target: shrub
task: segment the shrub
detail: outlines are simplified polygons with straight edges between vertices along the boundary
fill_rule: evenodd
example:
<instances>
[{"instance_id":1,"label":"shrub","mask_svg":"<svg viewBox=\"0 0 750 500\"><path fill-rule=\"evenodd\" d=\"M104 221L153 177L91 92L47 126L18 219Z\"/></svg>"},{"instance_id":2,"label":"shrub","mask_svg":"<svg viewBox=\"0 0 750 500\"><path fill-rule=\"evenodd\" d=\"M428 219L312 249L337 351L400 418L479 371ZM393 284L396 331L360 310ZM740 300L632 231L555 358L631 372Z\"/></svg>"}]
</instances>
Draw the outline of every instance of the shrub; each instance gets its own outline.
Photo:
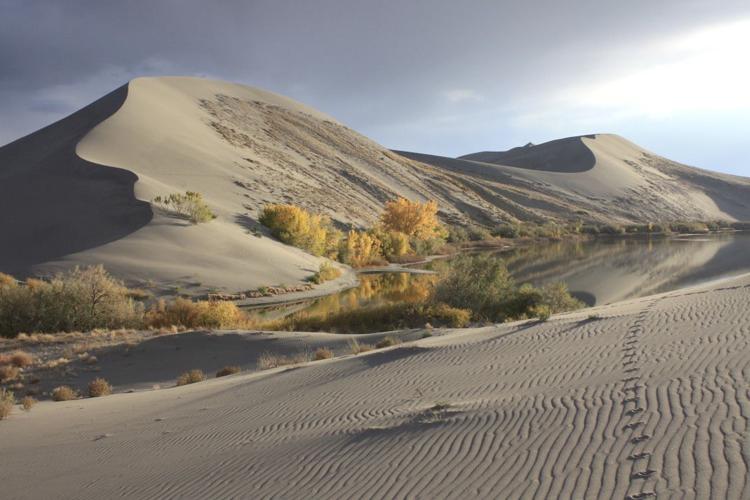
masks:
<instances>
[{"instance_id":1,"label":"shrub","mask_svg":"<svg viewBox=\"0 0 750 500\"><path fill-rule=\"evenodd\" d=\"M624 227L614 224L606 224L599 227L599 233L602 234L617 235L626 233Z\"/></svg>"},{"instance_id":2,"label":"shrub","mask_svg":"<svg viewBox=\"0 0 750 500\"><path fill-rule=\"evenodd\" d=\"M2 365L0 368L0 382L7 382L13 380L17 378L20 372L19 368L15 366L11 365Z\"/></svg>"},{"instance_id":3,"label":"shrub","mask_svg":"<svg viewBox=\"0 0 750 500\"><path fill-rule=\"evenodd\" d=\"M532 315L537 318L542 322L546 322L551 316L551 309L549 305L545 304L540 304L535 306L531 309Z\"/></svg>"},{"instance_id":4,"label":"shrub","mask_svg":"<svg viewBox=\"0 0 750 500\"><path fill-rule=\"evenodd\" d=\"M318 271L309 278L309 282L310 281L316 284L320 284L337 278L341 276L341 271L328 262L321 263Z\"/></svg>"},{"instance_id":5,"label":"shrub","mask_svg":"<svg viewBox=\"0 0 750 500\"><path fill-rule=\"evenodd\" d=\"M455 225L449 225L448 228L448 232L447 241L451 243L460 243L465 242L469 240L469 233L464 227Z\"/></svg>"},{"instance_id":6,"label":"shrub","mask_svg":"<svg viewBox=\"0 0 750 500\"><path fill-rule=\"evenodd\" d=\"M439 237L443 239L448 235L438 220L437 216L438 206L435 201L429 201L422 203L415 201L413 202L404 198L399 198L386 203L384 211L380 218L381 225L388 231L394 231L403 233L412 238L423 240Z\"/></svg>"},{"instance_id":7,"label":"shrub","mask_svg":"<svg viewBox=\"0 0 750 500\"><path fill-rule=\"evenodd\" d=\"M240 373L241 371L240 367L238 366L226 366L216 372L216 378L222 377L234 374Z\"/></svg>"},{"instance_id":8,"label":"shrub","mask_svg":"<svg viewBox=\"0 0 750 500\"><path fill-rule=\"evenodd\" d=\"M316 256L324 255L330 258L336 258L341 236L341 232L335 229L332 225L329 218L318 214L313 214L302 208L293 205L277 204L264 206L259 218L259 222L269 228L272 234L282 242L302 249Z\"/></svg>"},{"instance_id":9,"label":"shrub","mask_svg":"<svg viewBox=\"0 0 750 500\"><path fill-rule=\"evenodd\" d=\"M11 413L15 404L15 400L14 393L8 390L4 389L0 389L0 420L7 418Z\"/></svg>"},{"instance_id":10,"label":"shrub","mask_svg":"<svg viewBox=\"0 0 750 500\"><path fill-rule=\"evenodd\" d=\"M356 339L351 339L349 342L350 351L355 355L373 350L375 348L371 344L363 343L358 342Z\"/></svg>"},{"instance_id":11,"label":"shrub","mask_svg":"<svg viewBox=\"0 0 750 500\"><path fill-rule=\"evenodd\" d=\"M257 369L262 370L288 365L303 363L310 360L310 355L306 352L298 353L292 356L285 356L268 352L264 352L258 359L257 364Z\"/></svg>"},{"instance_id":12,"label":"shrub","mask_svg":"<svg viewBox=\"0 0 750 500\"><path fill-rule=\"evenodd\" d=\"M33 363L33 356L25 351L15 351L10 354L10 362L15 366L22 368L29 366Z\"/></svg>"},{"instance_id":13,"label":"shrub","mask_svg":"<svg viewBox=\"0 0 750 500\"><path fill-rule=\"evenodd\" d=\"M37 400L31 396L24 396L26 397L22 398L21 403L22 409L26 411L30 411L33 406L37 404Z\"/></svg>"},{"instance_id":14,"label":"shrub","mask_svg":"<svg viewBox=\"0 0 750 500\"><path fill-rule=\"evenodd\" d=\"M195 383L201 382L206 380L206 375L202 370L198 369L193 369L183 373L178 377L176 384L178 386L182 386Z\"/></svg>"},{"instance_id":15,"label":"shrub","mask_svg":"<svg viewBox=\"0 0 750 500\"><path fill-rule=\"evenodd\" d=\"M142 305L134 302L128 295L128 290L122 283L109 275L101 265L84 268L75 268L57 276L47 282L30 278L24 286L16 283L0 285L0 336L12 337L23 331L37 332L88 331L97 328L117 328L138 326L142 318Z\"/></svg>"},{"instance_id":16,"label":"shrub","mask_svg":"<svg viewBox=\"0 0 750 500\"><path fill-rule=\"evenodd\" d=\"M160 206L169 211L186 218L194 224L198 224L212 220L217 217L210 209L203 199L202 194L195 192L187 191L183 194L179 193L174 193L164 196L158 196L153 199L153 203Z\"/></svg>"},{"instance_id":17,"label":"shrub","mask_svg":"<svg viewBox=\"0 0 750 500\"><path fill-rule=\"evenodd\" d=\"M78 394L75 390L68 386L59 386L54 388L52 392L52 399L59 402L64 401L68 401L73 400L78 398Z\"/></svg>"},{"instance_id":18,"label":"shrub","mask_svg":"<svg viewBox=\"0 0 750 500\"><path fill-rule=\"evenodd\" d=\"M334 354L333 351L328 348L322 347L321 347L317 349L316 350L314 354L314 360L320 360L333 358Z\"/></svg>"},{"instance_id":19,"label":"shrub","mask_svg":"<svg viewBox=\"0 0 750 500\"><path fill-rule=\"evenodd\" d=\"M401 340L392 336L386 336L375 344L375 348L381 348L390 347L396 345L401 344Z\"/></svg>"},{"instance_id":20,"label":"shrub","mask_svg":"<svg viewBox=\"0 0 750 500\"><path fill-rule=\"evenodd\" d=\"M224 301L201 301L193 302L188 299L178 298L171 302L167 302L161 298L145 315L145 325L150 328L162 328L177 325L187 328L233 328L240 327L246 323L247 317L243 311L232 302Z\"/></svg>"},{"instance_id":21,"label":"shrub","mask_svg":"<svg viewBox=\"0 0 750 500\"><path fill-rule=\"evenodd\" d=\"M409 253L411 250L410 240L408 235L402 232L390 230L381 229L375 231L376 238L380 240L381 246L381 253L388 261L393 261Z\"/></svg>"},{"instance_id":22,"label":"shrub","mask_svg":"<svg viewBox=\"0 0 750 500\"><path fill-rule=\"evenodd\" d=\"M478 241L487 240L492 237L491 233L485 228L478 226L473 226L469 228L468 233L469 239L472 241Z\"/></svg>"},{"instance_id":23,"label":"shrub","mask_svg":"<svg viewBox=\"0 0 750 500\"><path fill-rule=\"evenodd\" d=\"M101 378L96 378L88 384L88 393L89 397L99 397L109 395L112 393L112 387L105 379Z\"/></svg>"},{"instance_id":24,"label":"shrub","mask_svg":"<svg viewBox=\"0 0 750 500\"><path fill-rule=\"evenodd\" d=\"M516 238L520 236L520 230L518 225L512 224L501 224L496 227L493 231L493 235L505 238Z\"/></svg>"},{"instance_id":25,"label":"shrub","mask_svg":"<svg viewBox=\"0 0 750 500\"><path fill-rule=\"evenodd\" d=\"M381 249L381 241L374 235L363 231L349 230L345 245L342 252L342 261L354 267L362 267L367 265L378 259L382 256Z\"/></svg>"}]
</instances>

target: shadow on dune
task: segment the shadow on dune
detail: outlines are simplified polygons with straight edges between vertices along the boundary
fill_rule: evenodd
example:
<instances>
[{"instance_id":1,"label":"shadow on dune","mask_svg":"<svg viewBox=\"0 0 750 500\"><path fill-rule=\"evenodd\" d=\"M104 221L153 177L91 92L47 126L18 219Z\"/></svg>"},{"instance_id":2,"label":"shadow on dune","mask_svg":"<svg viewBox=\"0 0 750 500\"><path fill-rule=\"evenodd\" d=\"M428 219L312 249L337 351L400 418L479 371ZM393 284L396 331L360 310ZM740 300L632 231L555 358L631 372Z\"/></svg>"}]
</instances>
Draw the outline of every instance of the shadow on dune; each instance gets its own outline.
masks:
<instances>
[{"instance_id":1,"label":"shadow on dune","mask_svg":"<svg viewBox=\"0 0 750 500\"><path fill-rule=\"evenodd\" d=\"M30 275L36 265L99 246L120 239L149 223L153 216L149 203L137 200L134 194L134 183L139 179L134 173L127 170L91 163L76 155L77 143L97 125L115 113L126 100L128 88L124 85L81 110L43 129L0 148L0 227L3 243L0 247L0 270L22 277Z\"/></svg>"}]
</instances>

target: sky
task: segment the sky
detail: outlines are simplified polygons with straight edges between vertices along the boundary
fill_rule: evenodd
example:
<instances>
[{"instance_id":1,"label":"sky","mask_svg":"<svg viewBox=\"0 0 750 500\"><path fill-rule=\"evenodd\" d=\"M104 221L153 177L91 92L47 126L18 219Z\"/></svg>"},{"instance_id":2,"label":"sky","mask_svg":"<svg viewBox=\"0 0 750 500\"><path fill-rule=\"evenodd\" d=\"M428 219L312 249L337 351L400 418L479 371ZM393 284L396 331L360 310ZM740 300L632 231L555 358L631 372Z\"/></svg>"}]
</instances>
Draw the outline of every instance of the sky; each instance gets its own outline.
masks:
<instances>
[{"instance_id":1,"label":"sky","mask_svg":"<svg viewBox=\"0 0 750 500\"><path fill-rule=\"evenodd\" d=\"M480 0L242 0L131 0L0 0L0 144L5 144L69 114L133 78L148 75L189 75L221 79L256 86L295 98L326 113L389 148L452 156L485 150L505 150L519 145L590 133L617 133L656 153L687 164L750 177L750 3L746 0L556 0L532 1Z\"/></svg>"}]
</instances>

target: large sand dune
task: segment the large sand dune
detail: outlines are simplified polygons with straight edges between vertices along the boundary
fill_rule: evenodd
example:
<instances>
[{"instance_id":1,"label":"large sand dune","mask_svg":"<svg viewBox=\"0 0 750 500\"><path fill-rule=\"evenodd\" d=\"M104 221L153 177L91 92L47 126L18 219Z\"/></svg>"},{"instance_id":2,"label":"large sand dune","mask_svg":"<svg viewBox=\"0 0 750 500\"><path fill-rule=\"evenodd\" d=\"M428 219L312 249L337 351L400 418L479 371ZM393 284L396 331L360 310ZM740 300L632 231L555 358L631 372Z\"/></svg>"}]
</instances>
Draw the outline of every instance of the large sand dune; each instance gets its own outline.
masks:
<instances>
[{"instance_id":1,"label":"large sand dune","mask_svg":"<svg viewBox=\"0 0 750 500\"><path fill-rule=\"evenodd\" d=\"M341 226L373 224L385 201L400 196L438 200L444 220L457 223L476 223L492 226L503 220L565 220L632 221L688 219L750 219L750 180L685 167L656 156L617 136L601 135L565 139L499 153L480 153L463 160L392 152L320 112L282 96L245 86L195 78L139 78L57 123L0 149L0 236L0 271L21 275L50 272L78 264L102 263L117 275L131 282L177 283L185 289L217 288L235 290L299 282L319 267L318 259L268 238L251 236L260 208L269 203L294 203L329 215ZM186 190L200 191L219 218L196 227L166 214L149 203L155 196Z\"/></svg>"},{"instance_id":2,"label":"large sand dune","mask_svg":"<svg viewBox=\"0 0 750 500\"><path fill-rule=\"evenodd\" d=\"M64 403L41 403L28 414L16 415L1 424L3 497L9 498L109 498L121 496L133 498L384 498L641 498L648 493L663 498L750 498L748 422L750 415L750 276L724 282L555 317L545 323L526 322L459 331L367 355L314 363L298 368L225 378L185 387Z\"/></svg>"}]
</instances>

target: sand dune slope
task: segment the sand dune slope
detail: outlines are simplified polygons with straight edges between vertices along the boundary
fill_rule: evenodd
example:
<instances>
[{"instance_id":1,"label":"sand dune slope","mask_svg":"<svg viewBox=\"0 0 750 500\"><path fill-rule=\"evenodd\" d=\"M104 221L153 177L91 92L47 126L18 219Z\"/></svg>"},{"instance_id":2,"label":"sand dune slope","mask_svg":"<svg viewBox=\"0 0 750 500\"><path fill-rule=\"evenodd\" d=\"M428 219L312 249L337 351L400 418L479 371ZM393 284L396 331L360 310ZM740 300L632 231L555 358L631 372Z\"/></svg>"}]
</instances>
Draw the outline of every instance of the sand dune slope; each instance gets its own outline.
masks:
<instances>
[{"instance_id":1,"label":"sand dune slope","mask_svg":"<svg viewBox=\"0 0 750 500\"><path fill-rule=\"evenodd\" d=\"M236 377L181 388L66 403L42 403L30 413L0 424L4 494L10 498L66 497L195 498L199 497L358 498L636 498L653 493L660 498L746 498L750 497L748 423L750 416L750 310L750 277L598 308L599 319L589 319L589 311L556 317L545 323L521 323L461 331L389 350L272 373Z\"/></svg>"}]
</instances>

